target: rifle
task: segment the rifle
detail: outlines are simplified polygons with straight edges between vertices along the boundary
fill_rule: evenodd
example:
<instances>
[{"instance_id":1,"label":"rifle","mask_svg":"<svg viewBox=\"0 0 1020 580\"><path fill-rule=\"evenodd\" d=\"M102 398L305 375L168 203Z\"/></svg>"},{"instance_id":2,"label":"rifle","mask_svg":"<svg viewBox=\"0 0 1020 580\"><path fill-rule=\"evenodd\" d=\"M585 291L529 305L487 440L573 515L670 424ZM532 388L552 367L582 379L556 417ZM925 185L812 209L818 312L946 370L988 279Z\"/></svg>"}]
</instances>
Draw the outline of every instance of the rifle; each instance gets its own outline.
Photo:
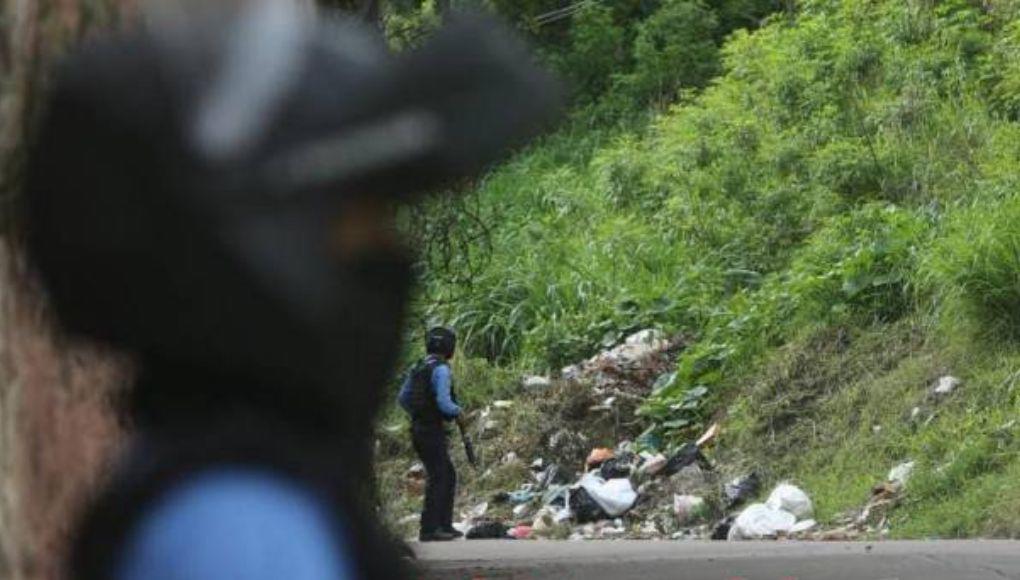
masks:
<instances>
[{"instance_id":1,"label":"rifle","mask_svg":"<svg viewBox=\"0 0 1020 580\"><path fill-rule=\"evenodd\" d=\"M468 461L472 466L477 468L477 460L473 444L468 435L463 420L458 418L457 423L465 451L466 456Z\"/></svg>"}]
</instances>

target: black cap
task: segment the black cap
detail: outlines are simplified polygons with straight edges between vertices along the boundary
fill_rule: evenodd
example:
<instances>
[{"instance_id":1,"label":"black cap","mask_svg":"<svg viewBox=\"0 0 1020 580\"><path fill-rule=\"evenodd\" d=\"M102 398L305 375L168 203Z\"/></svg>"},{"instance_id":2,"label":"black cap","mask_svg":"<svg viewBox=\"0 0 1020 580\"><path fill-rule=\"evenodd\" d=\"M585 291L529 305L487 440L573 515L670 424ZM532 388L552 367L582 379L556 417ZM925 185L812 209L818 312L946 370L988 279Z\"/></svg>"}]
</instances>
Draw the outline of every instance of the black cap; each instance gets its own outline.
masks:
<instances>
[{"instance_id":1,"label":"black cap","mask_svg":"<svg viewBox=\"0 0 1020 580\"><path fill-rule=\"evenodd\" d=\"M429 329L426 335L426 352L430 354L437 354L449 357L455 352L456 346L456 336L453 330L445 327L434 327Z\"/></svg>"}]
</instances>

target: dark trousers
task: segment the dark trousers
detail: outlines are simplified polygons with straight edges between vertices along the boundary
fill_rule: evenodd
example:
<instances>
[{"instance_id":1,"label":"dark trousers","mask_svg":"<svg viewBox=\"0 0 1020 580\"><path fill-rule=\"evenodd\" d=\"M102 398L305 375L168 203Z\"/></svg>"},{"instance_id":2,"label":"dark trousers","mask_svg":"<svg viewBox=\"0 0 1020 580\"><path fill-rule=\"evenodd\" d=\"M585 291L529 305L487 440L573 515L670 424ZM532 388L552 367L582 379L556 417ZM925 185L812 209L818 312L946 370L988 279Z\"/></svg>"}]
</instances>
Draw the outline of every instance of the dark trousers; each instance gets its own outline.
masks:
<instances>
[{"instance_id":1,"label":"dark trousers","mask_svg":"<svg viewBox=\"0 0 1020 580\"><path fill-rule=\"evenodd\" d=\"M425 467L427 478L424 505L421 517L421 532L426 533L451 528L452 526L456 479L455 469L448 452L446 431L441 427L426 427L412 426L412 439L414 448Z\"/></svg>"}]
</instances>

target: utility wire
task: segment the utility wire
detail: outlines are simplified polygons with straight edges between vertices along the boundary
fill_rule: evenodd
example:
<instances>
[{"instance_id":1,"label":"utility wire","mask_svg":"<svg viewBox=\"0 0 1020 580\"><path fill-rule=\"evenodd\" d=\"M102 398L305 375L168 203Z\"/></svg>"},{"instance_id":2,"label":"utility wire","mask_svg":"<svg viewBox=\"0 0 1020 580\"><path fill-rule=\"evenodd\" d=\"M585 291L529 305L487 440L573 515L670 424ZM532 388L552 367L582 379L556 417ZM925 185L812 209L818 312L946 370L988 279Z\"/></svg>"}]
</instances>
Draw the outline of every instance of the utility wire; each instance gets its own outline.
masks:
<instances>
[{"instance_id":1,"label":"utility wire","mask_svg":"<svg viewBox=\"0 0 1020 580\"><path fill-rule=\"evenodd\" d=\"M582 0L575 3L534 17L533 21L535 25L541 27L573 16L589 5L593 4L595 0Z\"/></svg>"}]
</instances>

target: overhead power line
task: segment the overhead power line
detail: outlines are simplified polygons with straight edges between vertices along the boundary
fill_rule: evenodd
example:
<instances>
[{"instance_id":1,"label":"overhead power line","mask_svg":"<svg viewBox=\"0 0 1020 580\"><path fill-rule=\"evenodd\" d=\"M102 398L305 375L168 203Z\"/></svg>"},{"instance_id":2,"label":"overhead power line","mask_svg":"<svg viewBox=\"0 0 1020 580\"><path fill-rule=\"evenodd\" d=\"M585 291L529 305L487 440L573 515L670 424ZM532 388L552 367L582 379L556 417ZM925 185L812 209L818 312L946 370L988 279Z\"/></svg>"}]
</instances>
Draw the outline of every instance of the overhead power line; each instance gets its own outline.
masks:
<instances>
[{"instance_id":1,"label":"overhead power line","mask_svg":"<svg viewBox=\"0 0 1020 580\"><path fill-rule=\"evenodd\" d=\"M533 18L534 24L538 26L544 26L573 16L589 5L593 4L595 0L582 0L573 4L541 14Z\"/></svg>"}]
</instances>

